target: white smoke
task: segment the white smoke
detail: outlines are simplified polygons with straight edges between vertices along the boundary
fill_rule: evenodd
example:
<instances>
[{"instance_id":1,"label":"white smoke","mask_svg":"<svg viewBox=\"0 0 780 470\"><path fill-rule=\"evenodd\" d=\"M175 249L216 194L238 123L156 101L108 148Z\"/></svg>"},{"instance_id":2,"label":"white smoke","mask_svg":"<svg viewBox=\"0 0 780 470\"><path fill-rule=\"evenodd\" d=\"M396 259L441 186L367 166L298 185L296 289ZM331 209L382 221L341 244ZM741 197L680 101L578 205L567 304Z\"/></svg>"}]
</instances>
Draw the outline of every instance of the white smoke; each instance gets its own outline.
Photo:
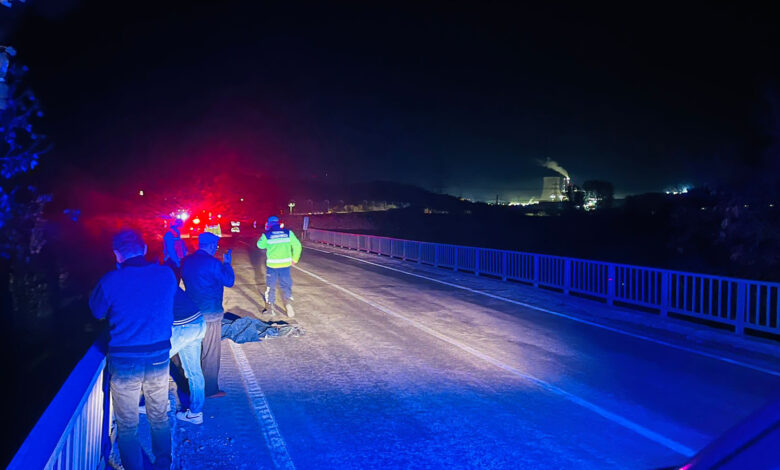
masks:
<instances>
[{"instance_id":1,"label":"white smoke","mask_svg":"<svg viewBox=\"0 0 780 470\"><path fill-rule=\"evenodd\" d=\"M549 157L545 160L538 160L538 164L543 167L550 169L560 174L566 178L570 178L568 172L555 161L549 158Z\"/></svg>"}]
</instances>

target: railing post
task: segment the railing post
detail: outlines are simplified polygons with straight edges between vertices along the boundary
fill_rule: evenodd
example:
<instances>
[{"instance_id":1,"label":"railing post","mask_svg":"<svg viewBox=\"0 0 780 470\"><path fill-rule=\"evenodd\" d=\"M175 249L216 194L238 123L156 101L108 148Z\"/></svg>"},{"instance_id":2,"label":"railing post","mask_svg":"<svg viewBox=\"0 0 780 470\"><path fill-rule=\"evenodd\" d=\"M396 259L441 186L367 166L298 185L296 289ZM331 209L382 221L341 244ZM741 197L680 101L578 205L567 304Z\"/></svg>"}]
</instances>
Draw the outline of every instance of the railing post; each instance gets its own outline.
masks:
<instances>
[{"instance_id":1,"label":"railing post","mask_svg":"<svg viewBox=\"0 0 780 470\"><path fill-rule=\"evenodd\" d=\"M439 249L440 245L439 244L435 244L434 263L434 267L438 267L439 265Z\"/></svg>"},{"instance_id":2,"label":"railing post","mask_svg":"<svg viewBox=\"0 0 780 470\"><path fill-rule=\"evenodd\" d=\"M660 310L659 308L661 317L667 317L670 303L670 295L671 273L668 271L663 271L661 277L661 289L659 302Z\"/></svg>"},{"instance_id":3,"label":"railing post","mask_svg":"<svg viewBox=\"0 0 780 470\"><path fill-rule=\"evenodd\" d=\"M422 264L422 245L420 242L416 242L417 252L417 262L418 264Z\"/></svg>"},{"instance_id":4,"label":"railing post","mask_svg":"<svg viewBox=\"0 0 780 470\"><path fill-rule=\"evenodd\" d=\"M502 271L501 269L502 276L502 280L505 281L507 280L507 253L506 251L502 251Z\"/></svg>"},{"instance_id":5,"label":"railing post","mask_svg":"<svg viewBox=\"0 0 780 470\"><path fill-rule=\"evenodd\" d=\"M457 272L458 270L459 253L459 249L456 245L454 248L455 253L454 260L454 272Z\"/></svg>"},{"instance_id":6,"label":"railing post","mask_svg":"<svg viewBox=\"0 0 780 470\"><path fill-rule=\"evenodd\" d=\"M606 301L608 305L613 305L614 301L615 294L616 272L614 264L608 264L608 272L607 297Z\"/></svg>"},{"instance_id":7,"label":"railing post","mask_svg":"<svg viewBox=\"0 0 780 470\"><path fill-rule=\"evenodd\" d=\"M533 284L534 288L539 286L540 276L539 267L540 269L540 264L539 255L533 255Z\"/></svg>"},{"instance_id":8,"label":"railing post","mask_svg":"<svg viewBox=\"0 0 780 470\"><path fill-rule=\"evenodd\" d=\"M563 290L564 294L569 294L571 286L571 265L572 261L566 257L564 260Z\"/></svg>"},{"instance_id":9,"label":"railing post","mask_svg":"<svg viewBox=\"0 0 780 470\"><path fill-rule=\"evenodd\" d=\"M479 277L480 267L480 254L481 250L477 247L475 250L475 275Z\"/></svg>"},{"instance_id":10,"label":"railing post","mask_svg":"<svg viewBox=\"0 0 780 470\"><path fill-rule=\"evenodd\" d=\"M112 448L111 435L111 427L112 421L111 410L110 379L108 371L107 359L104 366L103 375L102 391L103 393L103 404L102 402L103 414L100 430L101 438L101 455L107 469L110 457Z\"/></svg>"},{"instance_id":11,"label":"railing post","mask_svg":"<svg viewBox=\"0 0 780 470\"><path fill-rule=\"evenodd\" d=\"M744 326L746 318L745 318L747 310L746 308L747 300L747 284L744 282L737 282L737 289L735 327L735 333L739 335L744 335Z\"/></svg>"},{"instance_id":12,"label":"railing post","mask_svg":"<svg viewBox=\"0 0 780 470\"><path fill-rule=\"evenodd\" d=\"M402 244L402 260L406 261L407 259L406 255L407 243L409 242L404 241Z\"/></svg>"}]
</instances>

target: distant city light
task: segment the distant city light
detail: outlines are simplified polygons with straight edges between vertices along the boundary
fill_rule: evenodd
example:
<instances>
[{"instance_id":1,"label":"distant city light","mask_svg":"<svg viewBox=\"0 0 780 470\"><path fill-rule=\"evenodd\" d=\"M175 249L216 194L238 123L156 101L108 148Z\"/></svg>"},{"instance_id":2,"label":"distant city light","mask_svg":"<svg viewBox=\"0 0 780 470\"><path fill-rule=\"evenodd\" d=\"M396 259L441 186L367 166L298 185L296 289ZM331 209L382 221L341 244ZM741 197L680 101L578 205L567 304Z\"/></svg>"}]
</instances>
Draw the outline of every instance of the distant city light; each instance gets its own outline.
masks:
<instances>
[{"instance_id":1,"label":"distant city light","mask_svg":"<svg viewBox=\"0 0 780 470\"><path fill-rule=\"evenodd\" d=\"M691 188L692 187L685 185L687 186L683 186L676 188L668 189L663 192L668 195L672 195L687 194Z\"/></svg>"},{"instance_id":2,"label":"distant city light","mask_svg":"<svg viewBox=\"0 0 780 470\"><path fill-rule=\"evenodd\" d=\"M240 198L240 201L243 202L244 202L244 198Z\"/></svg>"},{"instance_id":3,"label":"distant city light","mask_svg":"<svg viewBox=\"0 0 780 470\"><path fill-rule=\"evenodd\" d=\"M198 225L200 223L200 219L196 217L196 218L193 219L192 222L194 225Z\"/></svg>"},{"instance_id":4,"label":"distant city light","mask_svg":"<svg viewBox=\"0 0 780 470\"><path fill-rule=\"evenodd\" d=\"M143 190L139 190L139 196L144 196L144 192Z\"/></svg>"},{"instance_id":5,"label":"distant city light","mask_svg":"<svg viewBox=\"0 0 780 470\"><path fill-rule=\"evenodd\" d=\"M222 217L221 214L217 214L217 218L221 218Z\"/></svg>"},{"instance_id":6,"label":"distant city light","mask_svg":"<svg viewBox=\"0 0 780 470\"><path fill-rule=\"evenodd\" d=\"M189 214L185 211L178 213L177 219L178 218L182 220L182 221L186 221L189 217Z\"/></svg>"}]
</instances>

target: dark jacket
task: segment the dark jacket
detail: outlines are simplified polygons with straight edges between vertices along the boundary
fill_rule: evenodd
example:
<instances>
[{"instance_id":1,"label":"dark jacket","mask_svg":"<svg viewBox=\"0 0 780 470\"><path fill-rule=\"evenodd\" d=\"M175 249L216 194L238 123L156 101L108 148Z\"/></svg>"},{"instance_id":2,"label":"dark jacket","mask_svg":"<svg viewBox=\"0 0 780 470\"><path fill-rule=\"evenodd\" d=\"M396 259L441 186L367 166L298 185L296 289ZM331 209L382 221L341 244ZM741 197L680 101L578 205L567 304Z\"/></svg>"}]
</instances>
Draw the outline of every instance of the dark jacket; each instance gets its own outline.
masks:
<instances>
[{"instance_id":1,"label":"dark jacket","mask_svg":"<svg viewBox=\"0 0 780 470\"><path fill-rule=\"evenodd\" d=\"M183 258L187 253L186 245L181 238L179 230L173 227L170 227L163 237L163 261L172 260L176 266L179 266Z\"/></svg>"},{"instance_id":2,"label":"dark jacket","mask_svg":"<svg viewBox=\"0 0 780 470\"><path fill-rule=\"evenodd\" d=\"M224 287L232 287L235 280L234 272L230 264L224 263L202 250L198 250L193 254L186 256L182 262L182 278L185 284L187 293L203 314L207 322L221 321L224 312L222 304Z\"/></svg>"},{"instance_id":3,"label":"dark jacket","mask_svg":"<svg viewBox=\"0 0 780 470\"><path fill-rule=\"evenodd\" d=\"M174 318L173 325L178 326L193 322L202 317L199 309L196 304L192 301L187 293L178 286L174 301L174 310L173 308Z\"/></svg>"},{"instance_id":4,"label":"dark jacket","mask_svg":"<svg viewBox=\"0 0 780 470\"><path fill-rule=\"evenodd\" d=\"M89 302L93 315L98 319L107 318L110 328L109 355L114 356L148 358L166 358L170 347L171 329L173 321L173 306L176 289L176 279L170 268L147 262L141 255L128 260L115 271L110 272L103 276L93 291Z\"/></svg>"}]
</instances>

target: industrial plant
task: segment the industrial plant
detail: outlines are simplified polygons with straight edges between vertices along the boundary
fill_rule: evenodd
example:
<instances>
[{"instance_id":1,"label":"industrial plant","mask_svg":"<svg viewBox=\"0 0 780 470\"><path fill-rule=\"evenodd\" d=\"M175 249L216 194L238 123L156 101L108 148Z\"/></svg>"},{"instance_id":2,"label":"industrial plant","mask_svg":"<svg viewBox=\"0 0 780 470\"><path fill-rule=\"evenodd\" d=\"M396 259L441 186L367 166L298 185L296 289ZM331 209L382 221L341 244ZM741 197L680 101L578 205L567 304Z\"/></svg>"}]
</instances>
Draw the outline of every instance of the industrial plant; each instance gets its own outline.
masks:
<instances>
[{"instance_id":1,"label":"industrial plant","mask_svg":"<svg viewBox=\"0 0 780 470\"><path fill-rule=\"evenodd\" d=\"M542 191L538 201L541 203L553 203L570 202L576 208L580 208L587 211L594 210L599 207L601 202L606 198L611 198L611 194L607 195L603 190L599 190L596 186L590 188L587 181L582 188L573 183L569 173L559 164L555 161L548 158L547 159L538 161L539 165L554 171L561 176L547 176L543 177Z\"/></svg>"}]
</instances>

